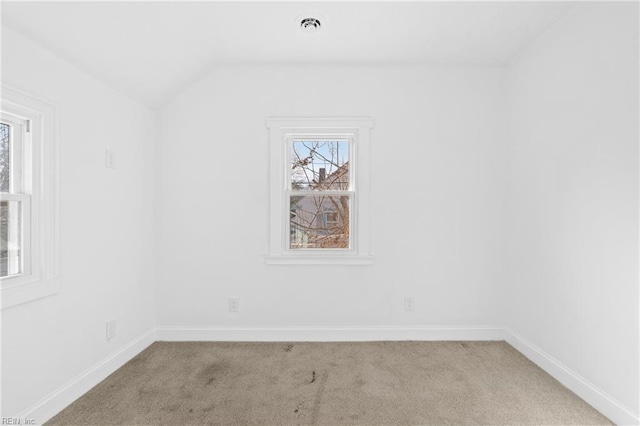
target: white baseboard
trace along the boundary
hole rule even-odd
[[[622,403],[557,360],[512,330],[504,328],[504,340],[549,374],[604,415],[618,425],[640,425],[640,417]]]
[[[397,341],[416,340],[420,341],[453,340],[476,340],[481,341],[504,340],[504,333],[502,328],[485,326],[478,327],[450,326],[416,327],[389,326],[365,327],[174,327],[162,326],[157,328],[157,339],[161,341],[316,341],[321,342],[354,341]]]
[[[127,344],[91,368],[87,370],[62,386],[15,417],[23,419],[33,419],[40,425],[48,420],[99,383],[123,365],[156,341],[156,330],[154,327]]]

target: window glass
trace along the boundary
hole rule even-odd
[[[350,245],[350,196],[342,196],[292,195],[290,199],[290,249],[348,249]]]
[[[18,201],[0,201],[0,276],[5,277],[22,273],[21,226],[21,203]]]
[[[0,192],[4,192],[6,193],[10,192],[10,154],[11,156],[10,147],[10,131],[11,129],[9,125],[4,123],[0,123]]]
[[[349,190],[349,175],[348,171],[349,155],[349,142],[345,140],[294,140],[291,144],[291,165],[290,184],[291,190]]]

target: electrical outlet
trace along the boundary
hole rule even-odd
[[[229,311],[230,312],[235,312],[233,313],[239,312],[239,298],[229,298],[228,301],[229,307],[228,305]]]
[[[414,311],[414,299],[411,297],[405,297],[405,311]]]
[[[105,166],[108,168],[115,169],[115,151],[111,149],[107,149],[105,152]]]
[[[106,324],[106,340],[108,341],[115,337],[116,335],[116,319],[109,321]]]

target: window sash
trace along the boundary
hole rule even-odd
[[[28,182],[24,181],[29,171],[24,169],[28,166],[25,160],[29,154],[29,150],[27,134],[28,120],[3,112],[0,112],[0,122],[9,126],[10,130],[9,138],[9,142],[10,160],[9,158],[10,168],[9,178],[10,180],[9,193],[22,193],[27,192]]]
[[[0,277],[3,287],[15,285],[32,278],[32,220],[32,198],[29,192],[33,190],[29,177],[33,170],[32,162],[28,161],[31,156],[28,134],[29,120],[4,111],[0,111],[0,122],[10,126],[9,143],[10,160],[9,183],[9,193],[0,193],[0,201],[4,201],[17,204],[17,225],[12,223],[13,215],[9,219],[7,242],[17,240],[19,249],[18,268],[19,272]]]
[[[3,281],[10,280],[14,284],[18,284],[19,278],[28,277],[32,274],[32,265],[31,218],[31,196],[26,194],[16,194],[0,193],[0,201],[4,201],[18,204],[19,217],[18,218],[19,224],[17,229],[10,225],[9,236],[14,232],[18,232],[20,250],[19,267],[20,272],[13,274],[1,277]]]
[[[284,175],[285,179],[285,191],[292,191],[292,184],[291,171],[293,143],[306,141],[310,142],[319,141],[331,141],[338,140],[347,142],[348,146],[349,177],[348,178],[349,186],[347,191],[355,191],[356,183],[355,179],[356,157],[355,139],[353,133],[319,133],[289,133],[284,137],[285,159],[285,171]],[[329,192],[334,190],[314,189],[316,190],[307,190],[299,191],[308,193],[317,192]]]
[[[355,195],[356,191],[344,190],[299,190],[288,190],[284,192],[290,196],[350,196]]]
[[[356,182],[356,172],[357,165],[356,156],[356,139],[352,132],[327,132],[293,133],[289,131],[283,138],[285,152],[283,172],[285,178],[284,199],[284,205],[282,210],[283,230],[283,252],[287,255],[300,255],[357,253],[354,235],[358,218],[355,216]],[[336,197],[347,196],[349,201],[349,211],[348,244],[346,248],[301,247],[291,248],[291,222],[290,218],[291,204],[291,198],[296,196],[305,197]],[[296,190],[292,189],[292,176],[291,171],[293,143],[306,141],[310,142],[335,141],[347,141],[349,166],[348,175],[348,189],[318,189]]]

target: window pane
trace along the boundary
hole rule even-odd
[[[10,126],[4,123],[0,123],[0,192],[9,192],[10,188]]]
[[[21,259],[21,225],[20,221],[21,215],[21,203],[18,201],[0,201],[0,276],[4,277],[21,273],[21,268],[22,264]]]
[[[349,219],[350,203],[349,196],[291,196],[290,201],[290,249],[322,248],[329,249],[349,249]]]
[[[291,190],[349,190],[349,148],[347,140],[326,140],[314,141],[307,140],[303,141],[293,141],[291,145]]]

